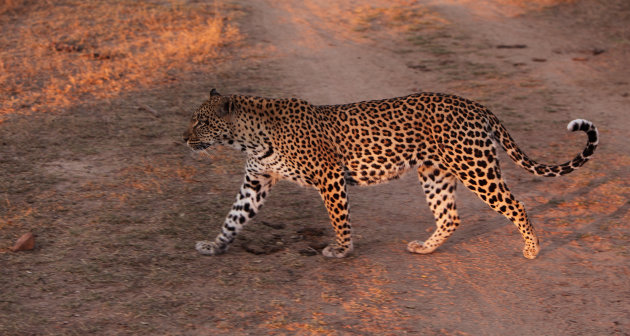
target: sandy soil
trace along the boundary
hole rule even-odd
[[[276,335],[416,335],[630,335],[630,150],[628,143],[630,88],[630,7],[626,1],[534,1],[500,0],[350,1],[332,6],[325,0],[239,1],[240,29],[245,38],[214,71],[130,93],[114,99],[79,104],[62,113],[11,117],[0,124],[1,191],[0,247],[7,247],[25,231],[35,232],[37,245],[35,251],[0,254],[0,335],[72,334]],[[236,93],[275,97],[297,96],[321,105],[405,95],[417,91],[440,91],[466,96],[490,107],[530,156],[544,163],[564,162],[580,150],[585,141],[583,134],[567,134],[565,124],[576,118],[590,119],[600,128],[601,142],[594,160],[579,171],[558,179],[535,178],[502,157],[504,174],[514,194],[525,203],[541,239],[542,251],[535,261],[521,257],[522,240],[515,227],[461,187],[457,195],[462,227],[432,255],[413,255],[405,251],[406,241],[427,238],[435,225],[413,172],[389,184],[349,190],[356,251],[349,259],[331,260],[316,254],[333,236],[318,193],[286,183],[277,185],[261,213],[224,256],[204,257],[194,252],[194,241],[215,236],[242,179],[242,156],[220,147],[208,158],[192,156],[179,140],[192,110],[213,86],[225,94]],[[160,117],[138,108],[139,104],[150,105]]]

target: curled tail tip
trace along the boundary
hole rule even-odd
[[[587,133],[589,139],[589,143],[596,145],[598,142],[599,136],[598,131],[594,124],[588,120],[582,119],[575,119],[568,124],[567,127],[568,130],[573,132],[578,131],[583,131]]]
[[[589,121],[584,119],[574,119],[576,120],[572,120],[567,126],[568,131],[576,131],[581,130],[586,132],[587,131],[592,128],[595,128],[592,122]]]

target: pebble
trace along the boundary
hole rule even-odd
[[[21,251],[31,250],[34,248],[35,244],[34,236],[33,234],[29,232],[21,236],[16,242],[13,247],[9,249],[14,252]]]

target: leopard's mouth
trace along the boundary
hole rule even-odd
[[[190,143],[189,141],[188,145],[190,148],[196,151],[202,151],[210,147],[212,145],[209,143],[200,142]]]

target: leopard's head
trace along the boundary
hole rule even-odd
[[[222,96],[214,89],[212,89],[208,100],[195,110],[189,127],[183,135],[184,140],[188,146],[194,150],[203,150],[219,142],[228,138],[230,131],[229,125],[232,111],[231,100],[229,96]]]

